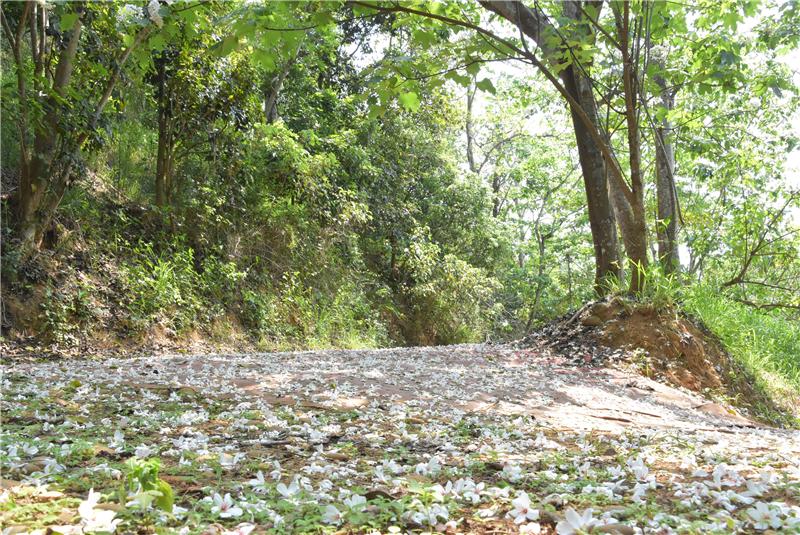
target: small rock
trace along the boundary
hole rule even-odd
[[[64,497],[64,494],[58,491],[44,491],[36,495],[35,499],[38,501],[52,501],[60,499]]]
[[[121,504],[117,503],[105,503],[103,504],[96,504],[94,508],[100,510],[108,510],[117,512],[121,512],[125,510],[125,506]]]
[[[44,463],[34,462],[24,464],[20,469],[20,472],[26,475],[30,475],[35,472],[39,472],[43,471],[45,466]]]
[[[378,498],[382,498],[388,500],[393,500],[394,498],[390,493],[385,490],[379,488],[375,488],[366,492],[364,496],[369,500],[377,499]]]
[[[540,523],[547,524],[557,524],[561,519],[555,514],[545,510],[540,510],[539,517]]]
[[[551,505],[557,508],[563,507],[564,503],[564,499],[562,495],[553,493],[549,495],[544,498],[543,503]]]

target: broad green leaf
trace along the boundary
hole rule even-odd
[[[174,501],[174,493],[170,485],[166,481],[159,479],[156,484],[156,490],[159,491],[161,495],[155,499],[155,502],[158,507],[164,511],[168,512],[172,512]]]
[[[227,56],[237,48],[239,44],[238,36],[233,35],[228,35],[222,42],[220,52],[222,56]]]
[[[467,73],[473,76],[477,75],[481,67],[480,63],[472,58],[469,58],[467,63],[466,68]]]
[[[451,71],[445,75],[445,77],[454,81],[460,85],[464,87],[469,86],[473,79],[469,76],[459,74],[457,71]]]
[[[157,51],[162,51],[165,47],[165,41],[164,36],[160,34],[156,34],[149,40],[149,44],[151,49]]]
[[[420,104],[419,98],[417,94],[413,92],[406,92],[398,95],[398,99],[400,103],[403,107],[412,111],[418,111]]]
[[[265,69],[269,71],[275,68],[276,64],[276,55],[269,51],[259,48],[258,48],[253,51],[252,57],[256,63]]]
[[[435,33],[421,29],[417,29],[412,31],[412,37],[415,42],[424,47],[430,46],[435,43],[437,39]]]
[[[484,78],[476,83],[476,87],[482,91],[494,94],[497,92],[491,80],[487,78]]]

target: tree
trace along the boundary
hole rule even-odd
[[[163,47],[165,41],[173,37],[180,21],[192,24],[202,17],[202,2],[189,2],[172,7],[154,0],[141,7],[111,3],[89,3],[43,4],[31,0],[20,3],[4,4],[0,11],[3,29],[14,59],[17,83],[15,104],[20,148],[19,168],[20,184],[13,201],[17,218],[15,225],[23,257],[40,247],[43,236],[64,196],[79,177],[86,153],[96,151],[104,140],[100,131],[108,104],[115,101],[114,94],[129,64],[145,65],[149,60],[150,49]]]
[[[644,187],[642,174],[638,106],[641,87],[638,81],[638,65],[633,61],[643,43],[642,12],[632,14],[628,3],[613,8],[616,40],[598,22],[602,3],[596,2],[583,6],[578,2],[564,2],[562,13],[570,23],[557,29],[545,13],[537,7],[530,8],[519,2],[481,2],[483,7],[515,25],[520,33],[519,42],[504,38],[477,22],[461,17],[461,13],[470,13],[467,7],[451,4],[443,8],[427,11],[398,4],[352,2],[360,8],[412,15],[452,27],[467,28],[475,32],[488,43],[482,52],[500,51],[507,57],[520,57],[532,64],[550,81],[567,102],[572,115],[587,195],[587,205],[595,249],[597,290],[602,293],[602,281],[608,276],[619,276],[621,267],[617,255],[615,216],[620,228],[631,267],[631,291],[638,291],[642,284],[641,276],[647,264],[647,233],[644,210]],[[595,27],[615,45],[621,57],[622,69],[621,82],[624,99],[630,174],[630,184],[626,180],[607,133],[600,124],[591,80],[588,75],[593,59],[593,46],[597,37]],[[525,39],[532,39],[537,49],[532,52]]]
[[[220,57],[210,53],[196,55],[197,49],[211,49],[214,44],[205,33],[190,32],[185,27],[180,29],[170,45],[153,51],[152,71],[149,78],[152,85],[157,114],[158,145],[156,158],[155,205],[163,208],[171,205],[175,191],[174,177],[176,166],[190,154],[218,144],[226,131],[246,128],[248,122],[259,120],[253,110],[258,91],[254,70],[245,58],[238,56]]]
[[[22,3],[6,4],[0,8],[4,33],[12,51],[17,79],[16,106],[20,151],[19,169],[20,183],[13,201],[17,218],[16,227],[22,250],[28,253],[38,247],[59,203],[74,180],[81,164],[80,151],[88,143],[94,143],[93,135],[131,54],[145,39],[152,29],[150,24],[129,29],[135,33],[125,34],[127,43],[120,48],[120,42],[111,38],[107,22],[114,14],[116,6],[76,3],[56,7],[27,1]],[[81,44],[87,34],[106,40],[107,50],[118,51],[112,56],[95,56],[94,52],[82,51]],[[105,73],[103,82],[94,77]]]

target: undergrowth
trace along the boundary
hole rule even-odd
[[[697,285],[686,287],[682,292],[682,303],[685,311],[699,319],[721,342],[730,355],[738,362],[755,381],[757,387],[794,412],[795,426],[799,423],[800,410],[797,403],[800,397],[800,323],[778,315],[759,311],[731,300],[709,286]]]

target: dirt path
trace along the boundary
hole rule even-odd
[[[156,520],[170,526],[189,525],[201,532],[213,524],[245,520],[260,530],[278,530],[281,521],[295,533],[311,514],[317,528],[364,523],[362,516],[341,517],[341,522],[327,522],[324,507],[342,508],[341,499],[362,489],[382,487],[378,496],[403,505],[380,522],[401,526],[467,532],[516,532],[520,525],[537,524],[542,533],[552,532],[570,505],[579,511],[594,506],[596,525],[626,522],[628,532],[666,533],[683,524],[708,532],[725,516],[722,532],[747,531],[755,525],[748,508],[761,496],[785,528],[800,525],[800,433],[759,426],[697,395],[614,369],[573,366],[559,358],[503,346],[462,345],[447,347],[225,355],[177,355],[142,358],[37,362],[13,361],[5,364],[3,409],[7,417],[0,460],[15,479],[50,484],[75,501],[90,485],[101,489],[106,483],[94,480],[98,465],[125,470],[125,458],[160,456],[164,473],[179,494],[178,504],[196,515]],[[285,495],[272,484],[261,493],[248,482],[260,470],[267,472],[278,463],[275,481],[298,481],[315,513],[281,509]],[[244,508],[241,517],[223,517],[213,507],[213,495],[227,492]],[[536,505],[541,524],[528,517],[517,523],[512,501],[522,493]],[[45,451],[62,470],[33,472],[21,451],[33,451],[40,458]],[[74,460],[67,445],[88,444],[99,454]],[[463,495],[446,490],[446,485],[481,485],[466,503]],[[129,527],[140,523],[143,514],[123,509],[119,516]],[[434,490],[433,502],[418,497],[420,483]],[[23,525],[51,525],[34,513]],[[761,494],[748,494],[750,487],[767,478]],[[17,523],[21,517],[13,515],[0,520]],[[78,517],[61,516],[77,526]],[[329,486],[339,487],[337,499]],[[656,519],[653,506],[664,514]],[[210,477],[223,471],[226,478]]]
[[[575,367],[556,357],[542,357],[530,351],[487,345],[459,345],[439,347],[344,351],[338,350],[251,354],[209,355],[180,355],[99,361],[76,360],[65,363],[16,365],[9,370],[44,378],[62,369],[69,376],[116,384],[189,387],[201,392],[213,392],[260,397],[270,402],[282,404],[304,403],[339,409],[363,407],[373,403],[411,403],[418,406],[475,413],[531,416],[555,428],[567,430],[617,432],[636,427],[667,429],[733,431],[761,426],[691,392],[670,387],[638,375],[609,368]]]

